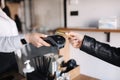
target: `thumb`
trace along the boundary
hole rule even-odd
[[[38,35],[43,38],[47,37],[49,35],[42,34]]]
[[[71,32],[67,32],[64,34],[66,34],[68,38],[70,38],[74,36]]]

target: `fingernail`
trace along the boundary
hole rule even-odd
[[[49,35],[44,35],[44,37],[47,37]]]

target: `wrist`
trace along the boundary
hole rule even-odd
[[[80,49],[83,43],[84,35],[80,35],[80,43],[79,47]]]
[[[20,34],[19,37],[19,39],[22,45],[23,45],[28,43],[26,39],[24,34]]]
[[[30,43],[30,34],[29,33],[24,35],[25,37],[26,42],[29,43]]]
[[[85,36],[80,34],[79,36],[79,40],[82,41],[83,41],[84,37]]]

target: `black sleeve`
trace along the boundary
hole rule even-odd
[[[113,47],[108,44],[103,43],[95,40],[94,38],[87,36],[85,36],[82,43],[80,50],[84,51],[85,52],[98,58],[110,63],[120,67],[120,48]]]

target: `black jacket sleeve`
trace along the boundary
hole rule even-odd
[[[81,50],[89,54],[94,56],[107,62],[120,67],[120,46],[119,48],[113,47],[108,44],[103,43],[95,40],[94,38],[87,36],[85,36],[82,43],[80,50]]]

